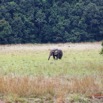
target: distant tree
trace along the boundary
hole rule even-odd
[[[0,21],[0,43],[2,44],[9,43],[7,39],[10,35],[12,31],[12,29],[8,22],[9,21],[7,21],[3,19],[1,20]]]
[[[98,41],[103,40],[103,1],[101,0],[0,0],[0,44],[23,43],[48,43],[69,42]]]

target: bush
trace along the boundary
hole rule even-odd
[[[103,54],[103,41],[101,45],[102,45],[102,48],[100,54]]]

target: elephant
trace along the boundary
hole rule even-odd
[[[53,59],[58,60],[58,59],[62,59],[63,54],[62,50],[58,49],[53,49],[52,51],[51,49],[48,59],[49,60],[52,55],[53,57]]]

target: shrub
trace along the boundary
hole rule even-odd
[[[101,48],[100,54],[103,54],[103,41],[102,44],[101,43],[102,46],[102,50]]]

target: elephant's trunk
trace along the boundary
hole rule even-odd
[[[48,60],[50,59],[51,55],[49,55]]]

